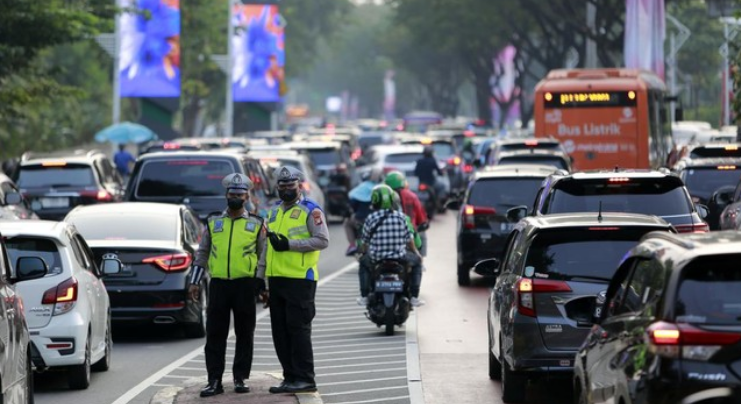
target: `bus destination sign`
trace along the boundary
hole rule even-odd
[[[543,94],[545,108],[568,108],[591,107],[609,107],[636,106],[636,92],[632,91],[597,91],[593,92],[547,92]]]

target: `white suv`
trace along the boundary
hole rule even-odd
[[[89,386],[91,369],[105,371],[110,367],[112,342],[109,299],[102,278],[103,274],[93,259],[93,254],[73,225],[65,222],[41,221],[0,222],[0,231],[3,235],[11,263],[21,256],[40,257],[46,264],[49,273],[42,278],[17,284],[17,291],[23,298],[25,314],[31,336],[32,358],[36,372],[54,368],[68,370],[68,386],[73,389],[85,389]],[[119,272],[121,268],[120,260],[104,260],[100,267],[106,269],[106,274]]]

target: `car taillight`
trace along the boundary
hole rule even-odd
[[[84,191],[80,192],[80,195],[84,197],[93,198],[97,200],[102,202],[105,201],[112,201],[113,197],[110,193],[105,190],[100,190],[98,191]]]
[[[418,189],[421,191],[425,191],[429,189],[428,185],[424,183],[420,183]]]
[[[525,278],[521,278],[516,284],[516,288],[515,299],[518,312],[523,315],[534,317],[536,316],[534,298],[534,293],[555,292],[571,292],[572,290],[566,282],[550,280]]]
[[[63,314],[71,310],[74,306],[78,297],[78,282],[73,276],[60,283],[56,286],[45,291],[42,297],[42,304],[55,304],[52,315],[58,315]]]
[[[703,223],[690,224],[678,225],[674,225],[674,226],[678,233],[704,233],[709,232],[709,228],[708,224],[703,222]]]
[[[688,324],[677,324],[661,321],[651,324],[647,329],[647,338],[650,351],[660,356],[670,358],[680,358],[703,361],[707,361],[718,351],[725,346],[735,344],[741,341],[741,333],[710,331],[697,328]]]
[[[145,263],[153,264],[165,271],[170,272],[181,271],[187,269],[190,265],[192,261],[191,255],[187,253],[177,253],[173,254],[170,254],[146,258],[141,261]]]
[[[463,172],[466,173],[471,173],[473,170],[473,165],[467,164],[466,163],[463,167]]]
[[[465,205],[463,209],[463,224],[465,229],[475,229],[475,216],[482,215],[492,215],[496,214],[496,210],[494,208],[477,206],[469,205]]]
[[[457,166],[458,165],[461,163],[461,158],[457,156],[456,156],[449,158],[447,161],[448,164],[451,165]]]
[[[362,149],[358,148],[359,149],[355,149],[351,154],[351,156],[352,160],[356,160],[360,158],[362,155]]]

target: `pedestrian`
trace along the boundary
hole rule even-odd
[[[119,150],[114,156],[113,160],[117,170],[123,179],[127,180],[131,172],[131,166],[136,160],[131,153],[126,150],[126,144],[119,144]]]
[[[277,183],[278,195],[282,201],[268,212],[268,245],[260,266],[264,266],[269,290],[269,303],[273,342],[277,355],[282,367],[284,380],[280,384],[269,389],[269,393],[291,393],[316,391],[311,330],[312,321],[315,315],[315,296],[318,278],[318,264],[320,252],[329,245],[329,236],[324,213],[315,202],[304,197],[300,191],[300,184],[304,178],[303,173],[291,166],[283,166],[278,170]]]
[[[210,277],[208,298],[205,355],[208,383],[200,392],[200,397],[208,397],[223,393],[222,377],[225,369],[225,357],[230,324],[230,317],[233,313],[236,339],[235,352],[232,369],[235,393],[246,393],[251,391],[245,381],[250,375],[253,356],[256,319],[256,294],[266,299],[264,275],[264,267],[260,268],[257,263],[263,258],[266,245],[266,231],[263,219],[245,210],[245,204],[248,200],[253,183],[249,178],[239,173],[234,173],[226,176],[221,183],[225,187],[228,208],[219,215],[210,216],[197,251],[190,280],[189,294],[191,299],[197,300],[200,295],[200,286],[202,278],[207,270]]]

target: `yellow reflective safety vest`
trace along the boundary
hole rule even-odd
[[[318,270],[317,266],[319,259],[320,251],[305,252],[289,251],[276,252],[268,241],[266,261],[266,277],[280,277],[318,281]],[[312,211],[319,206],[307,199],[303,199],[284,212],[282,203],[270,211],[268,217],[268,229],[275,233],[284,235],[290,240],[298,240],[312,238],[307,225]]]
[[[258,262],[257,247],[257,240],[262,227],[262,219],[253,215],[245,216],[232,219],[227,216],[221,216],[210,218],[208,224],[209,231],[211,238],[211,249],[208,261],[209,270],[212,278],[225,279],[234,279],[255,276]]]

